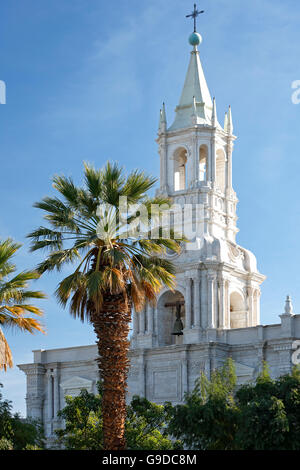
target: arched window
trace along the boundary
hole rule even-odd
[[[208,150],[206,145],[201,145],[199,151],[199,181],[206,181],[207,165]]]
[[[235,328],[245,328],[247,325],[247,312],[245,306],[245,301],[242,295],[243,294],[241,294],[237,292],[233,292],[230,296],[230,328],[234,329]]]
[[[217,185],[222,192],[225,192],[225,156],[223,150],[219,149],[217,152],[216,159],[216,181]]]
[[[187,157],[187,153],[186,149],[182,148],[180,148],[175,151],[174,156],[174,191],[178,191],[186,189],[186,169]]]

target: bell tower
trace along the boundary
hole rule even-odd
[[[202,41],[201,35],[194,30],[189,39],[189,43],[192,47],[188,68],[179,103],[175,110],[174,122],[168,127],[165,103],[160,111],[160,116],[157,141],[160,160],[160,187],[157,193],[168,196],[177,206],[184,208],[187,204],[193,207],[192,220],[197,216],[200,223],[197,227],[194,242],[185,244],[180,255],[167,255],[176,266],[176,292],[173,297],[169,291],[164,291],[160,294],[156,308],[146,308],[141,317],[134,321],[133,344],[142,347],[160,346],[183,343],[189,344],[222,338],[226,331],[232,329],[254,327],[260,323],[260,285],[265,277],[258,272],[255,257],[252,253],[236,243],[237,227],[237,197],[232,185],[232,164],[233,148],[236,138],[233,132],[233,124],[231,106],[226,112],[223,126],[219,123],[215,98],[211,98],[199,55],[198,47]],[[182,334],[178,331],[179,319],[175,306],[179,300],[182,306],[180,320],[183,327]],[[176,321],[176,336],[173,327]]]
[[[160,112],[160,117],[157,142],[159,146],[160,162],[160,193],[167,195],[175,200],[183,200],[187,202],[191,195],[196,197],[198,203],[204,203],[206,210],[205,227],[207,232],[213,236],[220,236],[234,243],[238,230],[236,226],[237,218],[236,214],[237,198],[232,186],[232,158],[233,144],[236,138],[233,134],[232,112],[230,106],[225,116],[224,127],[219,124],[215,97],[212,101],[204,74],[197,47],[202,41],[201,36],[195,32],[189,37],[189,42],[193,47],[186,77],[179,104],[175,110],[175,119],[171,126],[167,126],[165,103]]]

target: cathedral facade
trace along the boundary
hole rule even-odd
[[[263,361],[267,361],[273,378],[291,371],[296,359],[295,351],[300,335],[300,314],[295,316],[289,296],[277,324],[262,326],[260,322],[260,287],[265,278],[258,270],[255,255],[236,243],[237,227],[237,197],[232,184],[232,163],[234,140],[232,115],[230,106],[223,125],[219,124],[215,99],[211,98],[197,49],[202,40],[198,33],[193,33],[188,41],[192,47],[189,65],[179,104],[176,108],[174,122],[168,127],[164,104],[161,110],[157,140],[160,158],[160,185],[158,193],[169,197],[177,207],[191,207],[191,224],[195,226],[192,243],[183,244],[181,253],[165,255],[176,265],[176,292],[165,289],[160,292],[156,307],[148,306],[140,313],[133,312],[128,389],[128,401],[134,395],[139,395],[158,403],[168,402],[181,403],[185,393],[191,391],[202,370],[208,376],[229,357],[234,358],[239,385],[255,378],[261,370]],[[43,422],[46,435],[51,441],[55,429],[62,425],[56,413],[64,407],[65,395],[78,395],[83,388],[95,393],[98,376],[96,345],[78,347],[35,351],[33,363],[18,365],[27,377],[27,415]]]

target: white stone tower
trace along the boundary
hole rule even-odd
[[[195,32],[188,38],[192,48],[189,66],[179,104],[175,110],[175,119],[171,126],[167,126],[165,103],[160,113],[160,118],[157,143],[159,147],[160,163],[160,186],[159,193],[169,196],[176,205],[192,204],[201,218],[201,230],[196,235],[197,250],[185,245],[180,255],[169,255],[177,269],[177,292],[164,291],[159,295],[157,308],[147,307],[141,315],[134,315],[133,347],[149,347],[183,343],[188,344],[197,343],[217,338],[220,331],[239,328],[254,327],[260,323],[260,285],[265,277],[258,272],[255,257],[252,253],[236,244],[237,226],[236,208],[238,200],[232,186],[232,162],[233,144],[236,138],[233,133],[233,128],[231,107],[226,114],[224,128],[218,122],[215,99],[212,100],[203,71],[197,46],[202,42],[201,35]],[[182,337],[175,337],[172,332],[175,316],[174,303],[178,300],[185,303],[181,311],[184,328]],[[201,216],[198,207],[202,207]]]

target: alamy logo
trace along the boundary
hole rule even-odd
[[[0,104],[6,104],[6,85],[4,81],[0,80]]]
[[[290,87],[295,90],[292,95],[291,99],[293,104],[297,104],[296,105],[300,104],[300,80],[296,80],[292,82],[292,86]]]
[[[300,364],[300,340],[295,340],[292,345],[292,349],[295,350],[292,355],[292,362],[295,366],[296,365]]]

